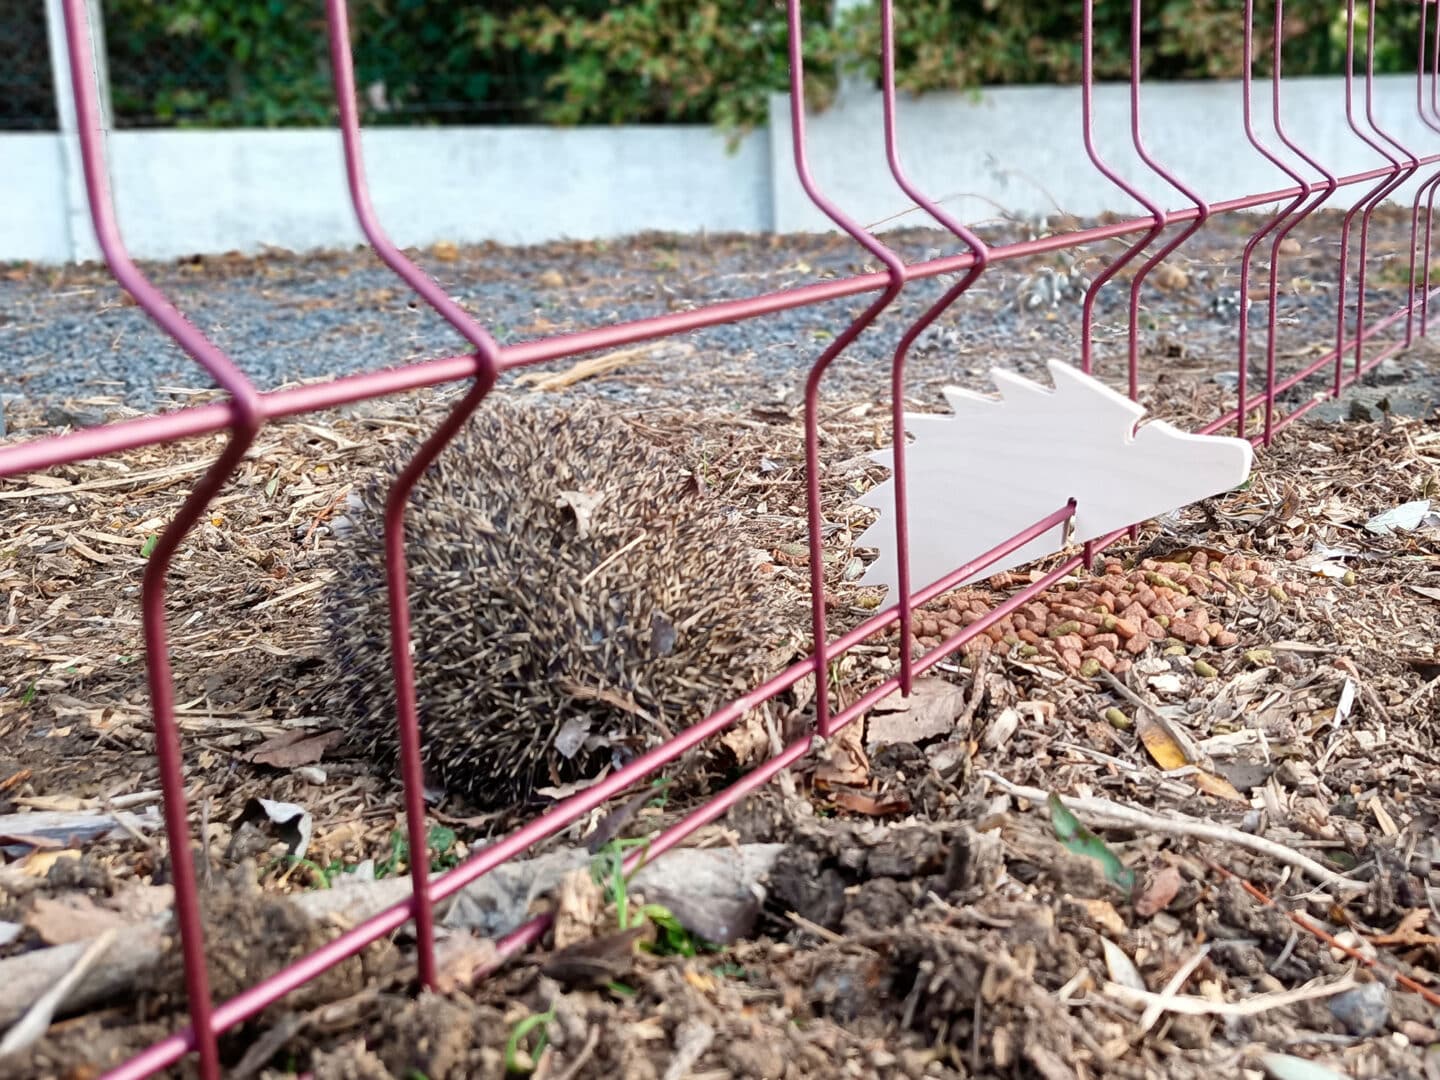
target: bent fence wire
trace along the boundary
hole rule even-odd
[[[1139,55],[1143,0],[1132,2],[1130,140],[1159,187],[1173,191],[1180,205],[1170,211],[1121,177],[1096,148],[1093,129],[1092,0],[1084,0],[1082,107],[1084,147],[1094,168],[1148,212],[1139,217],[1006,245],[987,246],[910,178],[900,160],[895,78],[893,0],[882,1],[883,147],[897,187],[958,239],[964,253],[907,264],[825,194],[811,174],[807,157],[800,3],[789,0],[792,138],[795,170],[812,203],[884,266],[884,270],[503,347],[388,239],[368,200],[345,0],[327,0],[329,44],[351,198],[365,235],[386,264],[475,347],[471,353],[274,392],[259,392],[228,357],[179,313],[128,257],[112,207],[84,0],[63,0],[90,211],[109,268],[140,305],[229,395],[229,400],[0,448],[0,477],[206,433],[229,432],[227,446],[194,489],[148,559],[142,593],[147,670],[170,851],[188,851],[191,833],[172,690],[164,600],[169,561],[268,421],[427,386],[468,379],[472,386],[395,482],[386,509],[388,575],[409,850],[427,847],[413,672],[409,655],[404,553],[405,510],[411,487],[492,389],[500,375],[515,368],[848,296],[876,297],[813,361],[805,388],[806,462],[814,651],[808,658],[432,880],[424,858],[412,859],[413,895],[229,1001],[211,1002],[195,873],[190,859],[173,858],[176,914],[185,962],[191,1024],[110,1073],[115,1080],[147,1076],[197,1052],[202,1076],[219,1075],[218,1037],[328,968],[413,920],[421,984],[436,979],[432,906],[733,724],[750,709],[810,676],[816,680],[814,733],[829,736],[1092,557],[1124,531],[1093,541],[942,644],[917,658],[902,649],[899,674],[843,708],[833,707],[826,682],[829,663],[875,632],[899,624],[906,642],[914,608],[1046,533],[1058,536],[1076,508],[1062,505],[986,554],[912,595],[906,540],[904,439],[895,441],[894,469],[899,578],[898,603],[837,638],[827,639],[819,475],[819,409],[825,368],[915,280],[954,274],[954,285],[901,336],[889,371],[894,425],[901,426],[908,349],[920,333],[998,262],[1123,237],[1129,246],[1088,287],[1081,310],[1079,365],[1091,371],[1095,296],[1122,271],[1130,272],[1127,371],[1131,397],[1138,388],[1140,294],[1148,272],[1214,215],[1279,206],[1258,216],[1241,258],[1236,405],[1199,430],[1233,429],[1260,445],[1323,399],[1320,393],[1282,416],[1276,399],[1307,379],[1334,395],[1428,330],[1431,226],[1440,155],[1405,146],[1376,124],[1372,52],[1377,0],[1357,14],[1356,0],[1346,0],[1346,97],[1333,116],[1384,161],[1371,169],[1338,177],[1290,137],[1283,124],[1283,42],[1273,33],[1264,93],[1245,66],[1241,123],[1250,147],[1293,181],[1285,188],[1208,200],[1154,158],[1142,141]],[[1291,230],[1344,189],[1349,195],[1338,238],[1338,282],[1334,345],[1298,371],[1278,377],[1276,298],[1279,248]],[[1411,205],[1410,287],[1405,305],[1366,320],[1367,246],[1374,209],[1419,172],[1422,176]],[[811,751],[809,732],[660,835],[630,862],[659,856]],[[1424,4],[1420,15],[1415,105],[1424,124],[1440,134],[1440,20]],[[1263,382],[1253,385],[1248,301],[1252,259],[1262,242],[1269,248]],[[548,924],[538,917],[499,942],[499,962],[541,938]],[[1242,58],[1255,59],[1255,0],[1246,0]],[[1261,27],[1283,26],[1283,0],[1276,0]],[[1366,350],[1380,332],[1404,329],[1396,339]]]

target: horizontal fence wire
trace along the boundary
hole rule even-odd
[[[113,1080],[150,1076],[194,1052],[203,1078],[220,1075],[219,1036],[369,944],[413,922],[420,984],[435,983],[434,905],[736,723],[744,714],[809,677],[816,681],[814,732],[807,732],[634,853],[629,866],[661,855],[811,751],[815,736],[829,737],[1051,586],[1129,530],[1091,541],[938,646],[915,657],[903,646],[898,674],[839,709],[826,688],[829,665],[867,637],[896,626],[907,643],[915,609],[1039,538],[1053,534],[1058,552],[1077,507],[1065,504],[939,581],[912,592],[907,539],[904,437],[894,438],[894,508],[900,588],[893,604],[837,638],[828,636],[819,481],[819,411],[826,368],[915,281],[947,274],[956,280],[899,338],[888,372],[894,432],[903,431],[906,361],[914,341],[997,263],[1113,239],[1126,240],[1125,249],[1086,289],[1080,317],[1079,366],[1095,368],[1093,320],[1099,290],[1129,272],[1125,375],[1130,397],[1139,396],[1141,291],[1148,273],[1216,215],[1278,206],[1258,215],[1242,252],[1237,341],[1237,404],[1198,429],[1207,433],[1232,429],[1262,446],[1327,396],[1335,396],[1428,329],[1432,216],[1440,155],[1404,145],[1377,123],[1374,98],[1375,1],[1346,0],[1347,75],[1335,119],[1385,163],[1337,176],[1286,132],[1282,97],[1284,0],[1256,12],[1255,0],[1245,0],[1242,116],[1236,118],[1253,150],[1292,181],[1279,189],[1208,200],[1153,155],[1143,143],[1141,53],[1144,0],[1132,0],[1129,143],[1155,183],[1182,204],[1169,209],[1120,173],[1097,148],[1093,106],[1094,0],[1083,0],[1082,136],[1090,165],[1114,186],[1117,200],[1136,201],[1147,213],[1059,235],[989,246],[914,182],[901,160],[896,96],[894,0],[880,0],[883,131],[876,134],[896,186],[964,248],[958,254],[907,264],[821,188],[808,167],[801,0],[789,0],[792,149],[797,176],[811,202],[885,270],[502,347],[389,239],[370,203],[359,131],[361,118],[346,0],[326,0],[325,26],[351,203],[368,241],[392,272],[467,339],[474,352],[264,394],[151,284],[125,251],[108,189],[103,128],[84,0],[62,0],[91,218],[107,263],[118,282],[228,395],[226,401],[0,447],[0,477],[208,433],[228,432],[226,447],[197,484],[148,559],[142,592],[147,668],[191,1024],[107,1074]],[[404,516],[411,488],[508,370],[835,299],[874,293],[870,303],[815,357],[805,387],[807,506],[814,651],[805,659],[433,879],[422,856],[412,858],[413,895],[226,1002],[211,1001],[194,865],[186,858],[191,836],[169,664],[164,596],[170,559],[268,421],[443,383],[468,380],[471,386],[394,482],[386,504],[387,580],[408,836],[412,853],[427,848],[415,691],[404,558]],[[1334,344],[1311,362],[1282,378],[1277,371],[1277,255],[1288,234],[1338,195],[1355,189],[1340,224]],[[1405,305],[1367,321],[1366,275],[1370,227],[1375,209],[1412,179],[1420,180],[1410,205],[1410,289]],[[1425,126],[1440,134],[1440,20],[1424,3],[1416,48],[1416,108]],[[1268,247],[1268,313],[1262,344],[1251,340],[1247,308],[1254,257]],[[542,938],[548,923],[540,917],[502,938],[492,966]],[[1324,392],[1281,414],[1281,395],[1323,374]],[[1256,57],[1256,22],[1271,29],[1269,57]],[[1254,386],[1249,368],[1263,347],[1264,379]],[[1402,336],[1367,350],[1381,335],[1396,329]],[[1267,95],[1251,72],[1261,59]]]

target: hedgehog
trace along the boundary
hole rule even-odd
[[[539,789],[587,778],[623,763],[751,689],[779,668],[792,622],[762,570],[765,558],[725,506],[675,455],[644,439],[617,414],[592,403],[566,409],[496,394],[487,400],[416,485],[406,519],[411,636],[426,781],[481,807],[497,809],[529,802]],[[341,528],[337,572],[327,591],[332,705],[345,724],[352,746],[395,775],[398,750],[383,550],[383,508],[386,492],[414,446],[393,458],[348,508]]]

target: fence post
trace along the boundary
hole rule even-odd
[[[55,97],[59,145],[65,180],[64,201],[69,257],[72,262],[96,260],[100,255],[88,210],[82,163],[77,135],[77,116],[61,0],[45,0],[48,42]],[[87,17],[100,94],[102,128],[107,132],[113,129],[112,115],[100,0],[86,0]]]

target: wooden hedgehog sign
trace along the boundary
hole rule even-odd
[[[1240,485],[1250,473],[1254,451],[1247,439],[1189,434],[1157,419],[1141,425],[1144,408],[1065,362],[1051,361],[1049,367],[1054,390],[1007,371],[993,369],[990,375],[1001,396],[997,399],[953,387],[943,391],[952,414],[907,414],[906,472],[911,588],[922,589],[1075,499],[1072,542],[1084,542]],[[858,584],[893,590],[897,585],[892,481],[887,481],[868,492],[859,502],[882,513],[859,541],[879,547],[879,554]],[[982,578],[1029,562],[1063,547],[1053,533],[1038,537],[980,573]],[[893,465],[893,449],[871,456],[885,466]]]

